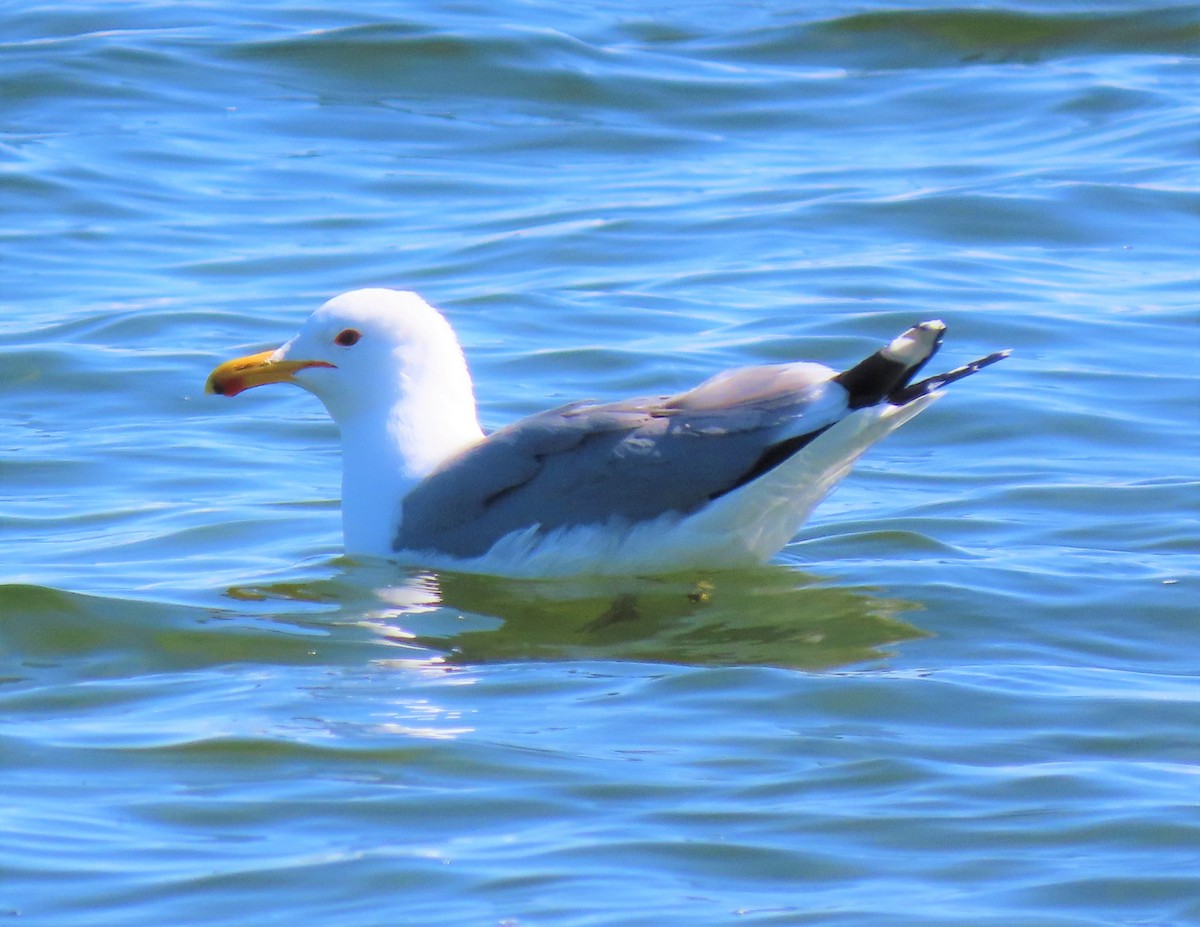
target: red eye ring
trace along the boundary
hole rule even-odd
[[[351,328],[347,328],[338,333],[334,340],[337,345],[344,347],[349,347],[358,343],[362,336],[358,330]]]

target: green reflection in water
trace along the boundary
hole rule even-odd
[[[366,624],[392,643],[430,650],[452,664],[532,660],[618,660],[697,665],[763,665],[812,669],[826,669],[881,659],[889,645],[927,635],[899,618],[899,614],[920,609],[916,604],[879,597],[863,589],[827,585],[820,578],[779,567],[733,573],[534,582],[454,573],[403,573],[394,567],[345,563],[343,572],[329,580],[236,587],[227,594],[241,600],[268,599],[333,605],[326,621]]]

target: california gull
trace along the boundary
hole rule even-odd
[[[294,337],[279,348],[224,363],[212,372],[206,390],[229,396],[266,383],[292,382],[317,395],[340,428],[343,454],[342,511],[346,552],[429,567],[512,576],[660,573],[697,568],[721,568],[764,562],[776,554],[866,449],[933,403],[943,387],[1008,355],[1000,351],[944,374],[912,382],[943,341],[943,322],[922,322],[842,373],[818,363],[787,363],[731,369],[677,395],[612,402],[575,401],[484,434],[478,422],[472,380],[460,345],[447,319],[413,292],[365,288],[338,296],[316,310]]]

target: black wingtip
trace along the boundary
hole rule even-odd
[[[856,409],[876,404],[904,386],[936,354],[945,336],[946,326],[939,320],[930,320],[914,326],[856,365],[834,376],[832,380],[845,388],[849,396],[849,408]]]
[[[888,396],[888,402],[893,405],[904,405],[921,396],[926,395],[1008,357],[1012,354],[1011,348],[993,353],[950,371],[923,380],[898,389]]]

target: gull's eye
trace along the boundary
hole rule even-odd
[[[355,345],[361,338],[361,332],[352,328],[347,328],[338,333],[334,340],[337,345],[345,347],[349,347]]]

